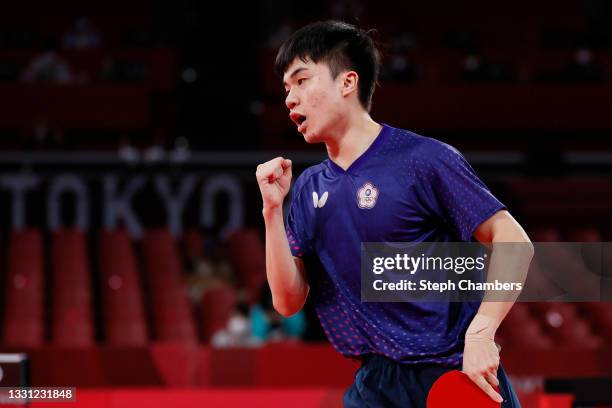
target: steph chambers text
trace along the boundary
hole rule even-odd
[[[438,282],[422,279],[417,282],[404,279],[396,282],[385,282],[381,280],[373,280],[373,289],[377,291],[435,291],[439,292],[456,291],[521,291],[523,288],[523,283],[519,282],[501,282],[497,280],[490,282],[475,282],[466,279],[457,281],[448,280],[445,282]]]

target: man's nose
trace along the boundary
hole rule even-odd
[[[291,90],[290,90],[286,97],[285,102],[285,103],[289,110],[291,110],[297,105],[298,101],[298,100],[295,94],[296,93]]]

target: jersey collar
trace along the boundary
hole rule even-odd
[[[382,129],[374,140],[366,150],[356,159],[351,164],[346,171],[330,159],[329,158],[326,160],[330,168],[334,173],[339,174],[352,173],[365,163],[380,147],[383,144],[384,140],[389,132],[390,128],[386,123],[380,123]]]

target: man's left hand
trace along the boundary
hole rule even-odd
[[[499,351],[497,346],[494,341],[495,330],[487,320],[486,316],[477,315],[469,326],[465,338],[465,342],[463,358],[463,372],[480,388],[495,401],[500,403],[504,400],[494,388],[499,386],[499,382],[497,376],[497,372],[500,362]]]

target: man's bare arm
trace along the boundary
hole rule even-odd
[[[497,371],[499,367],[499,352],[494,341],[495,334],[502,321],[512,307],[519,293],[510,293],[499,300],[498,294],[486,293],[476,315],[468,327],[465,337],[465,344],[463,360],[463,371],[486,393],[495,401],[501,402],[502,398],[499,393],[494,390],[493,386],[498,386]],[[493,249],[489,266],[487,281],[493,281],[498,279],[504,282],[512,281],[524,283],[533,254],[533,246],[524,230],[507,211],[499,211],[479,226],[474,234],[475,238],[483,243],[492,244]],[[506,246],[502,243],[511,243]]]
[[[505,209],[495,214],[476,229],[474,236],[480,242],[493,244],[493,250],[489,267],[489,278],[495,279],[496,275],[510,270],[517,274],[516,279],[524,283],[534,251],[530,240],[521,226]],[[492,318],[497,328],[514,304],[514,300],[506,302],[497,301],[487,302],[486,294],[477,313]],[[503,256],[495,256],[495,243],[513,243],[504,247]],[[500,280],[508,282],[508,276],[502,276]]]
[[[305,277],[305,268],[302,260],[292,255],[286,235],[283,221],[282,208],[274,210],[263,209],[266,228],[266,270],[268,281],[272,292],[274,308],[284,316],[290,316],[302,309],[310,289]]]
[[[289,190],[292,174],[291,160],[278,157],[258,166],[256,175],[263,201],[263,215],[265,223],[266,240],[266,272],[272,295],[274,308],[281,314],[287,316],[295,314],[303,307],[309,291],[309,287],[305,277],[305,268],[302,260],[292,255],[285,231],[282,208],[283,201]]]

